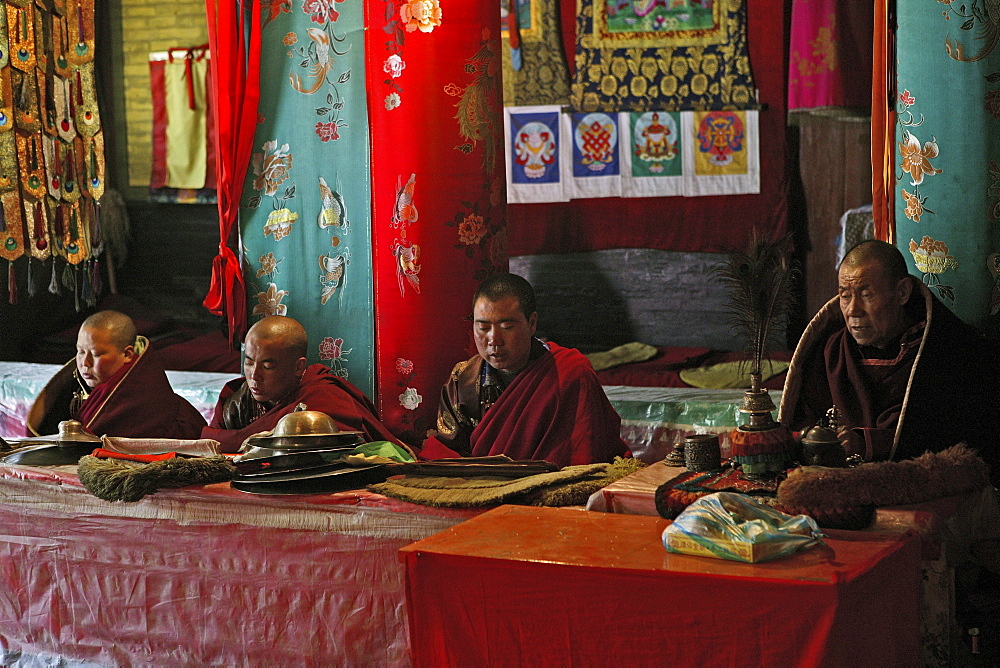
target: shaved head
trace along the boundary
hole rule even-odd
[[[308,352],[308,338],[306,330],[299,322],[292,318],[284,316],[267,316],[256,323],[250,328],[246,336],[247,341],[252,338],[258,341],[267,341],[276,343],[279,347],[296,357],[306,357]]]
[[[124,365],[132,362],[137,356],[135,348],[137,336],[137,330],[131,318],[120,312],[107,310],[93,314],[82,323],[77,336],[76,355],[77,374],[89,387],[94,388],[112,378]]]
[[[138,334],[136,326],[130,317],[120,312],[111,310],[106,310],[95,313],[84,320],[81,327],[93,330],[107,330],[109,337],[109,341],[122,350],[128,346],[134,345]]]
[[[896,282],[908,275],[908,271],[904,257],[897,247],[884,241],[868,239],[859,243],[849,250],[842,261],[842,266],[853,268],[870,263],[877,264],[885,272],[887,279]]]
[[[286,399],[297,390],[307,366],[308,337],[304,327],[296,320],[283,316],[268,316],[255,323],[247,333],[244,344],[244,374],[252,398],[270,407]]]

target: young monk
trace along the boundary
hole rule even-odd
[[[162,367],[150,354],[150,344],[145,337],[139,336],[131,317],[116,311],[101,311],[90,316],[82,324],[78,334],[76,359],[67,363],[48,383],[32,406],[27,419],[28,434],[37,436],[57,433],[60,420],[75,419],[91,434],[139,438],[197,439],[206,423],[202,415],[186,400],[174,393]]]

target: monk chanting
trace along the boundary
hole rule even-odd
[[[76,358],[67,363],[48,383],[32,406],[27,419],[28,436],[57,434],[59,421],[74,419],[80,422],[85,430],[95,435],[141,438],[197,439],[206,420],[188,401],[175,394],[162,367],[151,353],[151,345],[145,337],[139,336],[132,319],[123,313],[108,310],[93,314],[83,322],[78,333]]]
[[[238,452],[248,436],[273,430],[280,418],[292,412],[301,402],[310,410],[328,414],[343,431],[361,431],[366,441],[388,441],[401,444],[379,420],[371,402],[358,388],[332,373],[322,364],[307,365],[308,340],[306,331],[298,321],[286,316],[267,316],[250,327],[244,341],[244,377],[227,383],[220,395],[211,424],[202,430],[202,437],[220,441],[222,452]]]
[[[784,385],[779,420],[793,429],[809,428],[832,406],[840,413],[844,449],[868,461],[908,459],[930,451],[938,452],[961,442],[975,449],[989,466],[996,482],[998,457],[997,434],[1000,425],[995,348],[955,315],[916,278],[908,274],[905,260],[897,248],[883,241],[867,240],[854,247],[845,257],[839,269],[839,296],[829,301],[812,320],[799,341]]]
[[[578,351],[534,338],[537,322],[534,290],[526,280],[514,274],[500,274],[485,280],[473,299],[473,329],[478,355],[455,366],[441,393],[436,435],[427,439],[420,454],[424,459],[464,456],[506,455],[514,459],[545,460],[560,466],[611,461],[617,455],[627,455],[628,449],[620,437],[620,418],[606,397],[589,360]]]

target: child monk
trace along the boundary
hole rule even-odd
[[[32,406],[27,419],[28,435],[40,436],[57,433],[59,421],[77,419],[86,431],[96,435],[143,438],[197,439],[206,423],[201,414],[187,401],[174,392],[161,365],[150,354],[150,342],[139,335],[131,318],[120,312],[107,310],[93,314],[84,321],[78,333],[76,359],[68,362],[48,383]]]

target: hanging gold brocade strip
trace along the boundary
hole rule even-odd
[[[51,253],[49,240],[47,208],[44,199],[39,201],[31,201],[26,199],[23,208],[25,216],[25,226],[27,234],[26,249],[30,256],[36,259],[43,260],[49,257]]]
[[[39,115],[38,93],[34,68],[26,72],[11,69],[14,100],[14,115],[16,128],[25,133],[35,133],[41,131],[41,123]]]
[[[24,233],[21,206],[21,198],[16,191],[0,194],[0,201],[2,201],[2,219],[0,219],[0,257],[9,260],[14,260],[24,255]]]
[[[84,177],[80,179],[85,185],[85,194],[97,202],[103,196],[105,188],[105,166],[103,133],[99,132],[92,137],[87,137],[84,142],[85,170]]]
[[[85,137],[92,137],[100,128],[100,116],[96,96],[96,88],[94,84],[94,66],[91,61],[80,65],[75,75],[74,90],[75,96],[73,109],[76,127],[78,132]]]
[[[92,61],[94,49],[94,11],[93,0],[67,0],[66,13],[67,21],[66,25],[70,46],[66,56],[70,63],[78,66]]]
[[[34,29],[34,13],[31,7],[19,7],[12,3],[7,2],[6,9],[11,66],[23,71],[33,70],[36,64]]]

